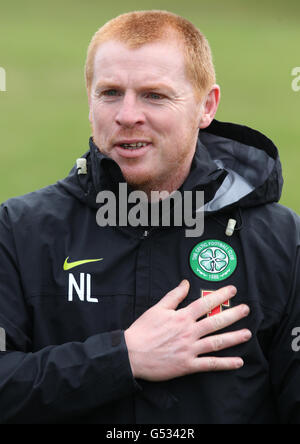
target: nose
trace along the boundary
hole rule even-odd
[[[145,121],[145,117],[143,112],[141,108],[141,104],[139,104],[136,97],[133,93],[127,92],[129,93],[124,94],[122,101],[120,101],[120,108],[119,108],[115,118],[117,124],[123,127],[132,128],[136,125],[142,125]]]

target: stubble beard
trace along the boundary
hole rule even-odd
[[[144,191],[147,195],[149,200],[151,199],[151,191],[157,191],[159,192],[166,191],[170,194],[176,190],[178,190],[184,182],[189,174],[196,147],[196,142],[195,137],[186,141],[186,147],[178,158],[169,162],[167,171],[162,171],[159,176],[152,174],[156,172],[151,171],[141,177],[137,177],[133,174],[129,174],[124,170],[122,172],[125,179],[129,186],[136,190]],[[191,147],[195,147],[192,150]]]
[[[190,171],[191,165],[195,152],[198,134],[199,130],[192,132],[181,142],[184,147],[177,159],[170,160],[167,171],[162,171],[159,176],[155,176],[155,171],[150,171],[144,174],[139,177],[133,173],[127,173],[125,169],[120,166],[124,178],[128,185],[133,189],[145,192],[149,200],[151,199],[151,191],[160,191],[158,192],[166,191],[170,194],[179,189],[186,179]],[[93,139],[100,152],[102,152],[110,157],[108,153],[98,145],[93,136]]]

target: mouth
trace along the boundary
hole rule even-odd
[[[143,155],[149,150],[152,145],[150,142],[144,141],[119,141],[121,142],[117,142],[114,146],[119,154],[123,157],[131,158],[136,157],[138,157]]]

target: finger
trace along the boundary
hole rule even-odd
[[[188,281],[187,280],[183,280],[178,287],[169,292],[161,299],[157,305],[160,305],[166,308],[173,309],[175,310],[179,304],[183,301],[187,295],[189,291],[190,285]]]
[[[210,317],[201,320],[196,323],[196,331],[199,338],[208,335],[231,325],[249,315],[250,309],[246,304],[242,304],[240,305],[226,310],[220,313]]]
[[[244,361],[238,357],[228,357],[224,358],[210,357],[202,357],[200,358],[195,358],[193,362],[191,372],[195,373],[198,372],[224,371],[235,370],[240,368],[244,365]]]
[[[231,332],[219,335],[215,335],[204,338],[200,340],[195,342],[195,355],[201,355],[229,348],[248,341],[251,339],[252,335],[250,331],[245,329],[234,332]]]
[[[194,320],[196,320],[207,314],[213,310],[213,308],[217,307],[230,299],[236,295],[237,289],[233,286],[227,286],[217,290],[206,296],[198,299],[187,306],[184,310],[188,311]]]

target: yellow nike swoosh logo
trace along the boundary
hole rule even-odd
[[[103,259],[104,258],[98,259],[94,259],[84,260],[73,262],[68,263],[69,257],[66,258],[68,259],[66,259],[63,267],[64,271],[67,271],[73,268],[89,263],[102,261]]]

